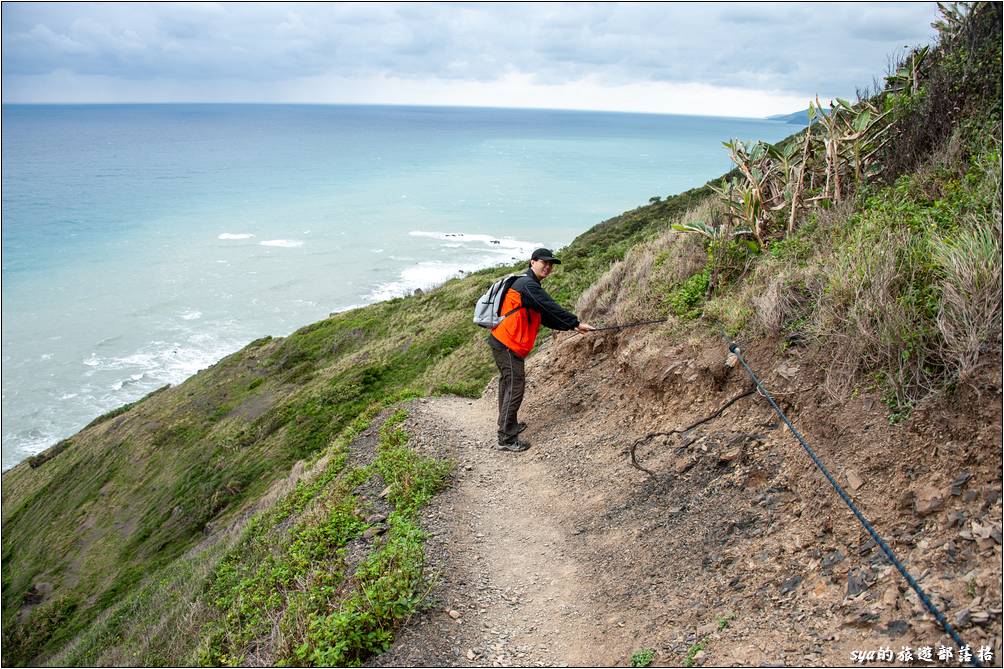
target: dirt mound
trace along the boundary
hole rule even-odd
[[[655,479],[632,467],[627,450],[646,433],[676,429],[710,414],[751,384],[742,369],[726,367],[727,348],[718,340],[694,338],[673,344],[664,330],[647,332],[587,337],[555,335],[528,362],[529,391],[521,415],[533,448],[519,455],[493,450],[496,397],[493,384],[479,401],[445,398],[414,401],[408,426],[415,447],[457,460],[456,485],[430,505],[425,517],[433,568],[441,573],[431,609],[410,623],[380,665],[625,665],[636,650],[653,649],[655,664],[850,664],[852,651],[932,647],[953,646],[766,403],[755,394],[738,401],[717,418],[686,434],[648,440],[637,453]],[[743,353],[804,436],[975,652],[981,646],[994,647],[994,663],[999,663],[1001,634],[1001,384],[991,368],[949,396],[933,397],[902,424],[890,424],[879,400],[867,392],[837,403],[821,389],[826,355],[765,344]]]

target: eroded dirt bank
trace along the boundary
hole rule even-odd
[[[416,448],[456,460],[455,484],[432,503],[425,514],[432,568],[440,574],[430,609],[412,619],[379,665],[625,665],[636,650],[654,649],[654,664],[728,664],[847,665],[853,650],[892,649],[953,646],[768,407],[757,395],[737,401],[723,415],[680,438],[657,438],[637,451],[655,479],[631,467],[627,449],[640,435],[684,426],[714,411],[750,384],[742,370],[726,368],[722,342],[696,339],[671,345],[666,334],[655,330],[631,335],[555,336],[528,362],[529,387],[521,418],[529,423],[530,451],[516,455],[493,450],[496,397],[492,385],[479,401],[448,397],[413,401],[406,427]],[[823,460],[974,650],[989,645],[999,666],[1001,646],[1001,391],[998,363],[949,396],[935,397],[902,423],[891,426],[877,399],[866,392],[839,404],[821,389],[823,360],[797,347],[782,354],[767,345],[744,353]]]

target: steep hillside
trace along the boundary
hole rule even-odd
[[[731,145],[738,167],[719,182],[636,209],[592,228],[561,252],[564,263],[546,287],[593,322],[610,324],[665,317],[665,325],[585,337],[554,335],[530,360],[531,476],[520,478],[519,459],[507,463],[499,480],[480,420],[490,413],[492,364],[481,331],[469,323],[470,307],[491,278],[513,268],[486,270],[428,292],[330,316],[283,339],[261,339],[184,382],[107,415],[3,476],[3,659],[5,664],[356,664],[380,654],[432,663],[491,663],[490,649],[444,645],[484,602],[444,620],[441,610],[469,586],[448,576],[462,558],[452,547],[491,542],[484,569],[499,578],[514,526],[459,526],[443,509],[484,477],[484,494],[465,504],[531,506],[551,529],[521,548],[546,555],[527,562],[560,571],[572,600],[557,608],[534,591],[565,592],[509,571],[506,582],[539,606],[536,619],[556,632],[532,642],[557,644],[569,627],[540,610],[574,618],[580,655],[539,654],[538,661],[626,662],[625,653],[650,648],[657,662],[847,663],[852,649],[946,642],[760,398],[750,395],[690,434],[642,440],[636,453],[652,477],[629,465],[634,441],[695,422],[750,385],[740,367],[727,367],[724,334],[736,339],[801,430],[972,645],[999,647],[1001,635],[1001,151],[1001,6],[983,3],[969,13],[946,9],[938,48],[912,51],[881,94],[829,110],[824,120],[775,147]],[[428,412],[408,399],[453,394],[470,400],[436,399]],[[457,419],[454,432],[437,427],[431,415]],[[429,566],[448,574],[436,583]]]
[[[225,530],[275,499],[269,491],[286,480],[295,464],[323,459],[340,435],[345,440],[380,409],[402,398],[434,392],[478,396],[494,369],[480,330],[470,323],[470,307],[492,278],[515,268],[495,268],[449,282],[436,290],[341,313],[282,338],[264,337],[176,387],[161,389],[142,400],[98,418],[79,433],[3,475],[4,659],[11,664],[43,661],[144,587],[168,577],[171,585],[193,596],[206,569],[190,569],[180,560],[198,550],[201,560],[218,559]],[[553,293],[568,302],[638,240],[648,238],[709,190],[705,187],[626,213],[594,227],[566,249],[566,270],[555,277]],[[209,544],[218,552],[203,555]],[[184,609],[181,601],[166,603]]]

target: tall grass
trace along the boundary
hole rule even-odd
[[[942,300],[936,321],[942,344],[941,356],[954,378],[964,378],[973,371],[991,342],[999,347],[1000,339],[991,335],[1001,332],[1002,320],[1002,239],[1002,178],[1000,166],[1001,148],[999,142],[993,149],[976,157],[974,164],[980,175],[978,187],[989,206],[968,212],[964,226],[958,235],[937,238],[934,243],[934,259],[942,276]]]
[[[669,315],[670,309],[667,298],[672,289],[703,269],[707,262],[707,254],[702,239],[670,229],[648,241],[637,244],[626,255],[623,260],[617,261],[580,296],[575,308],[586,318],[597,323],[614,323]],[[693,221],[704,221],[718,214],[720,207],[711,197],[705,197],[674,221],[685,223]]]
[[[1000,259],[1002,251],[1000,221],[995,225],[988,221],[977,222],[973,228],[962,233],[954,239],[935,241],[935,260],[944,276],[942,299],[936,323],[943,343],[941,355],[955,377],[964,377],[976,367],[989,342],[987,334],[1001,329],[1001,294],[1003,289]]]

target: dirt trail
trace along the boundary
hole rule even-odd
[[[433,570],[439,571],[440,581],[433,596],[443,603],[408,627],[391,652],[379,658],[383,665],[414,664],[548,666],[618,663],[626,660],[604,651],[611,639],[597,641],[599,636],[625,637],[625,620],[604,620],[604,610],[584,604],[592,599],[592,589],[581,568],[582,542],[576,539],[576,521],[581,512],[551,470],[547,434],[531,425],[525,436],[534,441],[530,451],[516,454],[491,449],[495,439],[495,399],[487,396],[477,401],[447,397],[416,401],[409,409],[411,417],[406,425],[413,445],[457,460],[457,485],[437,498],[426,513],[426,525],[435,533],[428,545]]]
[[[428,599],[433,605],[404,625],[391,649],[373,661],[380,666],[626,666],[635,650],[652,649],[656,665],[848,665],[852,651],[950,643],[766,406],[754,397],[737,402],[716,419],[682,438],[650,442],[638,454],[659,476],[654,480],[631,467],[626,453],[635,437],[683,425],[710,413],[749,384],[745,377],[725,370],[721,345],[689,340],[669,347],[655,332],[647,337],[548,340],[528,362],[528,396],[520,413],[531,449],[517,454],[495,450],[496,394],[493,382],[478,401],[447,396],[410,402],[405,427],[415,449],[455,461],[454,483],[424,510],[429,568],[440,576]],[[918,408],[908,425],[890,426],[875,399],[868,396],[835,406],[822,392],[781,394],[796,423],[841,480],[856,476],[854,498],[975,647],[985,644],[1001,656],[1000,383],[990,375],[973,393]],[[797,383],[811,385],[823,363],[795,350],[780,360],[768,347],[748,353],[779,393],[799,386],[775,370],[804,369]],[[932,494],[938,497],[936,511],[919,506]]]

